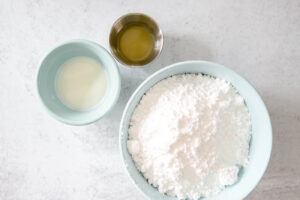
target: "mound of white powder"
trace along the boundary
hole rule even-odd
[[[174,76],[161,81],[154,86],[144,95],[132,116],[129,131],[128,149],[132,156],[136,166],[142,173],[149,183],[157,187],[160,192],[182,199],[186,198],[197,199],[202,196],[210,196],[217,193],[227,185],[231,185],[237,181],[240,166],[246,166],[248,159],[249,142],[251,135],[251,126],[249,113],[243,99],[228,82],[207,76],[191,74]]]

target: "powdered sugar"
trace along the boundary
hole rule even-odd
[[[239,168],[246,165],[248,161],[249,142],[251,135],[251,128],[250,117],[243,99],[229,83],[223,80],[201,75],[188,74],[174,76],[161,81],[150,89],[141,100],[133,113],[129,130],[129,139],[127,143],[128,149],[132,156],[136,166],[143,174],[149,183],[157,187],[159,191],[182,199],[186,198],[197,199],[201,196],[209,196],[217,193],[227,185],[230,185],[237,181]]]

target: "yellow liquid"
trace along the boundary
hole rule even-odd
[[[132,26],[125,27],[123,31],[120,34],[120,35],[118,39],[119,49],[125,58],[126,58],[131,61],[138,62],[138,61],[142,61],[148,58],[152,52],[154,47],[154,36],[150,29],[145,26],[141,25],[130,25]]]

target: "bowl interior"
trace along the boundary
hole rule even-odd
[[[163,43],[163,37],[162,32],[159,27],[153,19],[146,15],[138,13],[132,13],[123,16],[116,21],[112,26],[109,38],[110,45],[111,51],[113,54],[118,60],[120,62],[126,65],[131,66],[140,66],[148,64],[158,56],[162,49]],[[123,30],[123,28],[128,26],[132,24],[142,24],[148,27],[152,32],[154,36],[155,40],[154,48],[152,52],[149,57],[148,57],[144,60],[135,62],[127,59],[127,58],[122,55],[118,48],[118,37],[119,33]]]
[[[115,103],[117,101],[120,89],[120,77],[117,65],[112,57],[104,48],[97,44],[86,40],[75,40],[63,44],[57,47],[48,54],[41,63],[37,79],[38,92],[41,99],[47,110],[57,119],[63,122],[74,125],[81,125],[93,122],[99,119],[110,110]],[[108,79],[106,93],[100,102],[92,108],[86,111],[79,111],[71,109],[62,103],[57,96],[55,89],[55,83],[56,75],[61,65],[70,59],[79,56],[86,56],[94,59],[101,63],[105,70]]]
[[[224,79],[231,83],[244,98],[250,112],[252,125],[252,136],[250,144],[249,159],[248,167],[240,169],[238,182],[231,186],[226,187],[225,189],[215,196],[202,199],[209,200],[242,199],[248,195],[254,188],[262,177],[268,164],[272,147],[272,132],[270,120],[268,112],[261,98],[254,88],[243,78],[233,71],[220,65],[214,63],[202,61],[189,61],[171,65],[158,71],[143,82],[137,89],[131,97],[125,109],[121,120],[120,129],[120,143],[121,153],[127,172],[136,185],[142,192],[146,196],[151,199],[160,200],[170,200],[177,199],[159,193],[157,189],[150,185],[140,172],[136,168],[131,156],[127,150],[126,143],[128,136],[128,129],[131,116],[136,106],[145,92],[155,84],[161,80],[173,75],[185,73],[201,73]]]

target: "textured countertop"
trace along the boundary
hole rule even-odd
[[[272,200],[276,199],[295,200],[300,198],[300,34],[300,2],[296,0],[252,0],[240,1],[236,0],[222,1],[210,0],[166,1],[156,0],[148,1],[136,0],[112,1],[74,0],[51,1],[35,0],[22,1],[12,0],[8,1],[0,0],[0,155],[0,200],[137,200],[145,199],[128,178],[122,165],[118,145],[118,128],[121,114],[128,99],[137,86],[149,75],[167,65],[180,61],[195,59],[213,61],[229,67],[248,79],[260,93],[268,108],[271,116],[274,137],[272,157],[268,168],[262,180],[251,194],[245,199],[252,200]],[[35,85],[35,76],[40,60],[52,47],[64,41],[76,38],[90,39],[108,48],[108,36],[111,25],[120,16],[129,12],[142,12],[150,15],[160,24],[165,37],[163,53],[149,67],[141,69],[131,69],[120,66],[122,78],[122,88],[120,98],[112,112],[99,122],[88,126],[74,127],[60,123],[49,116],[38,101]]]

